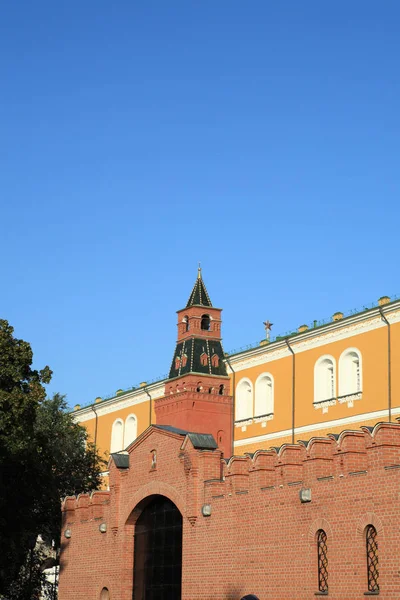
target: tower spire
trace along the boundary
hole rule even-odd
[[[178,336],[168,378],[166,382],[164,398],[157,398],[155,403],[156,423],[162,425],[167,425],[198,433],[208,432],[212,434],[226,457],[233,453],[232,442],[233,399],[230,393],[230,379],[227,373],[221,338],[221,309],[213,307],[202,278],[201,266],[199,262],[196,280],[186,307],[177,311],[177,320]]]
[[[202,275],[201,263],[199,262],[197,277],[188,301],[186,305],[186,308],[193,306],[199,306],[212,307],[212,303],[209,296],[203,280]]]

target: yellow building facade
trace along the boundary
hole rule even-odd
[[[400,375],[397,367],[400,363],[400,301],[382,297],[375,306],[346,317],[341,313],[333,314],[332,321],[323,325],[310,327],[302,326],[290,335],[271,341],[265,339],[256,347],[225,356],[226,366],[230,379],[230,389],[234,399],[234,454],[241,454],[310,438],[357,428],[362,425],[371,426],[382,421],[395,421],[400,415]],[[165,395],[166,379],[124,392],[120,391],[112,398],[98,399],[87,407],[75,407],[75,419],[86,427],[91,438],[104,456],[124,449],[155,420],[154,402]]]

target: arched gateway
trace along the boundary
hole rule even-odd
[[[134,585],[133,600],[181,600],[182,556],[182,516],[177,507],[167,498],[163,496],[154,496],[145,507],[136,522],[134,538]]]

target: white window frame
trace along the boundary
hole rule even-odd
[[[269,415],[274,413],[274,378],[272,374],[268,372],[265,372],[259,375],[255,383],[255,395],[254,412],[255,418],[259,417],[262,415]],[[260,390],[259,384],[261,383],[263,379],[270,379],[271,397],[269,398],[260,397],[263,393],[263,389]],[[258,408],[263,406],[264,403],[264,408]]]
[[[253,418],[254,404],[254,394],[253,385],[250,379],[243,377],[238,383],[236,387],[235,406],[235,421],[241,421]],[[247,388],[247,392],[249,395],[249,397],[244,396],[245,406],[240,406],[241,395],[245,392],[241,392],[240,388],[245,386],[242,384],[248,384],[250,389]]]
[[[362,354],[358,348],[350,347],[344,350],[340,356],[339,361],[339,401],[342,402],[352,403],[355,399],[360,399],[363,388],[363,375]],[[348,374],[346,371],[346,359],[351,354],[357,355],[358,361],[358,373],[356,373],[356,386],[352,385],[352,382],[348,382]]]
[[[124,449],[123,447],[124,433],[124,423],[122,419],[118,417],[113,423],[111,433],[110,454],[113,453],[118,452]],[[118,440],[116,433],[116,424],[121,425],[120,434],[118,434]]]
[[[336,403],[336,396],[337,384],[336,386],[337,374],[336,361],[334,357],[326,354],[318,358],[314,366],[314,404],[318,404],[326,402]],[[321,390],[322,383],[320,375],[321,371],[321,366],[324,361],[329,361],[332,363],[331,388],[331,393],[328,397],[324,397],[323,390]]]
[[[132,413],[127,416],[125,420],[124,431],[124,449],[126,449],[132,442],[136,440],[137,436],[138,426],[138,421],[137,416],[133,413]],[[132,439],[128,439],[128,432],[130,437],[132,436],[128,430],[128,422],[130,419],[135,421],[135,435]]]

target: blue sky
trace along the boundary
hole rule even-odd
[[[264,319],[272,320],[275,334],[371,301],[384,294],[400,293],[398,248],[399,210],[400,3],[396,0],[273,1],[265,0],[176,0],[56,2],[25,0],[1,3],[0,12],[0,170],[2,283],[0,316],[9,320],[17,335],[32,343],[37,368],[49,364],[55,373],[48,391],[66,393],[70,404],[87,402],[168,372],[176,338],[176,310],[184,305],[194,283],[198,260],[202,262],[204,279],[214,305],[224,308],[224,348],[228,350],[262,339]]]

